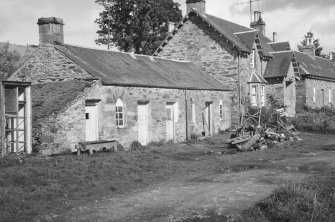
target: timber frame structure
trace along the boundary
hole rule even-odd
[[[0,84],[0,130],[1,152],[1,156],[13,153],[24,153],[31,154],[32,150],[32,114],[31,87],[31,83],[27,82],[3,81]]]

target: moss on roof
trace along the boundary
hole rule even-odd
[[[80,95],[84,92],[85,88],[91,87],[93,83],[92,81],[74,80],[70,80],[72,81],[52,82],[34,85],[32,85],[32,104],[33,118],[33,122],[37,122],[39,118],[40,119],[51,115],[56,114],[68,106],[68,104],[74,100]]]

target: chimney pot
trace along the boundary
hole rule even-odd
[[[251,22],[250,27],[257,30],[264,36],[265,36],[265,27],[266,25],[262,18],[261,13],[262,15],[262,13],[258,11],[254,11],[254,20],[255,21]]]
[[[277,40],[277,32],[273,32],[273,42],[276,42]]]
[[[191,12],[194,9],[199,13],[203,15],[207,14],[206,13],[206,1],[204,0],[186,0],[187,10],[187,14]]]
[[[54,17],[49,17],[47,18],[39,18],[37,23],[39,26],[39,38],[40,45],[44,46],[47,45],[52,45],[56,43],[54,42],[64,43],[64,38],[63,25],[64,27],[63,19]]]

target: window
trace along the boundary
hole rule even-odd
[[[196,121],[195,104],[193,99],[191,99],[191,119],[192,123],[195,123]]]
[[[329,94],[328,97],[329,101],[328,101],[331,105],[332,101],[332,89],[329,89],[328,94]]]
[[[173,109],[172,111],[173,107],[171,106],[167,106],[166,109],[166,117],[168,121],[172,121],[173,119]]]
[[[116,103],[116,126],[120,127],[124,127],[124,107],[123,103],[121,99],[118,99]]]
[[[261,106],[265,106],[265,86],[260,86],[260,104]]]
[[[220,114],[220,119],[223,120],[224,118],[224,114],[223,103],[221,99],[219,104]]]
[[[315,104],[316,100],[316,89],[314,85],[313,90],[313,101]]]
[[[322,105],[326,104],[325,103],[325,90],[323,89],[321,89],[321,95],[322,99],[321,97]]]
[[[251,105],[253,106],[257,106],[258,102],[257,104],[257,90],[258,92],[257,86],[252,86],[251,91]]]
[[[251,68],[255,68],[255,67],[256,61],[255,63],[256,59],[256,54],[254,49],[253,49],[251,54],[250,57],[250,62]]]

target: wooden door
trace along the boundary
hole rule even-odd
[[[86,141],[95,141],[99,140],[98,127],[98,106],[97,104],[95,105],[90,105],[85,107],[86,111],[85,115],[86,121]]]
[[[167,103],[166,106],[166,140],[169,141],[175,141],[175,131],[174,110],[175,108],[173,103]]]
[[[149,104],[138,104],[137,110],[138,116],[138,141],[144,146],[148,145],[149,139]]]
[[[205,115],[207,126],[208,134],[210,136],[214,135],[213,134],[213,129],[214,129],[213,127],[214,123],[213,112],[213,103],[211,102],[206,102]]]

